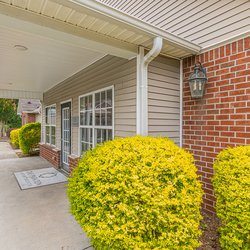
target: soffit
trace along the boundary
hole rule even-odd
[[[19,18],[28,19],[30,15],[34,15],[38,18],[44,17],[38,21],[44,25],[51,25],[52,28],[61,29],[61,31],[70,32],[75,35],[80,36],[90,36],[91,39],[98,39],[117,47],[121,46],[123,48],[135,53],[137,52],[137,47],[140,46],[150,49],[152,46],[153,39],[155,35],[144,31],[113,18],[109,17],[101,12],[95,12],[83,6],[84,1],[50,0],[30,1],[32,0],[1,0],[3,6],[8,7],[15,8],[14,15],[18,15]],[[169,56],[181,58],[198,52],[191,49],[181,46],[170,41],[165,40],[163,46],[162,53]],[[24,15],[19,15],[16,11],[16,9],[21,10],[26,14]],[[11,12],[8,8],[5,12]],[[32,21],[36,21],[34,17],[32,17]],[[50,24],[48,24],[48,20],[51,20]],[[64,29],[66,24],[68,29]],[[69,25],[71,26],[71,30],[69,30]],[[92,2],[87,0],[86,0],[88,2]]]

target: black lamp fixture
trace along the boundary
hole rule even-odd
[[[192,98],[199,98],[203,97],[205,88],[205,85],[207,81],[206,69],[202,67],[201,63],[199,62],[195,64],[194,71],[190,76],[189,79],[189,84]]]

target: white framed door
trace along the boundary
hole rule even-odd
[[[66,170],[67,171],[69,171],[69,166],[68,157],[71,153],[71,102],[66,102],[68,103],[63,103],[61,106],[61,156],[62,168]]]

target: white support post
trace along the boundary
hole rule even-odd
[[[153,46],[151,50],[144,56],[144,49],[143,47],[139,47],[139,49],[137,57],[137,104],[136,127],[136,131],[138,135],[147,136],[148,134],[148,66],[151,61],[157,56],[158,56],[162,48],[162,44],[163,42],[162,38],[158,37],[157,36],[154,40]]]

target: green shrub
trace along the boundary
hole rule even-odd
[[[163,138],[137,137],[117,139],[105,143],[86,153],[80,161],[78,166],[73,171],[68,183],[68,194],[71,205],[71,212],[90,238],[96,250],[142,250],[157,249],[161,250],[168,249],[194,249],[199,245],[198,238],[201,232],[198,227],[201,218],[200,211],[200,206],[203,192],[200,183],[197,179],[196,170],[192,155],[181,149],[168,139]]]
[[[40,142],[41,126],[42,125],[38,122],[34,122],[36,123],[29,123],[25,125],[20,128],[19,136],[19,140],[20,148],[24,154],[27,154],[31,153],[34,149],[38,147],[38,143]]]
[[[240,146],[235,148],[222,151],[218,156],[214,164],[215,174],[213,180],[214,189],[217,200],[216,205],[216,212],[221,221],[220,234],[220,241],[223,249],[234,250],[238,249],[245,250],[250,250],[250,146]]]
[[[13,129],[15,130],[11,130],[10,133],[10,138],[11,142],[14,147],[19,148],[19,133],[20,129]]]

